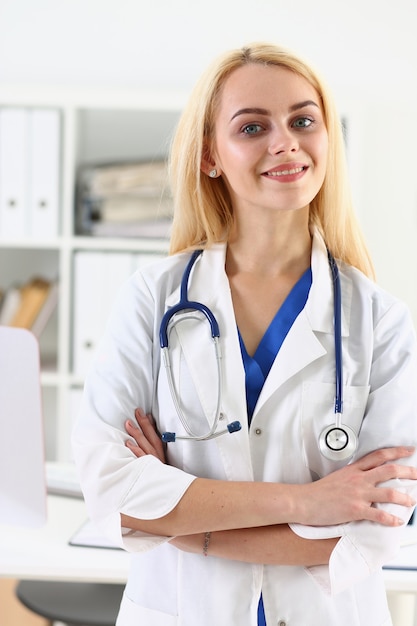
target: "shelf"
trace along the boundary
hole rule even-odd
[[[81,167],[92,164],[131,162],[166,158],[171,137],[186,99],[186,94],[177,92],[129,90],[111,90],[76,88],[55,88],[2,84],[0,88],[0,108],[39,109],[58,109],[60,122],[59,205],[58,236],[51,238],[42,235],[38,238],[23,237],[12,239],[0,236],[0,289],[4,290],[25,283],[35,275],[50,280],[59,280],[59,297],[57,307],[39,338],[46,451],[48,460],[68,461],[72,456],[70,445],[72,423],[78,411],[86,370],[76,370],[74,365],[77,352],[76,305],[93,313],[94,322],[92,327],[98,336],[110,311],[110,304],[119,285],[127,276],[117,275],[117,267],[126,268],[122,272],[126,273],[147,262],[146,255],[167,255],[169,248],[168,238],[100,237],[76,234],[76,191],[77,175]],[[82,256],[87,257],[87,263],[99,257],[102,252],[108,269],[103,272],[98,258],[98,267],[88,279],[85,296],[77,298],[77,267]],[[78,325],[87,333],[91,330],[83,323]],[[103,293],[93,291],[104,283]],[[23,158],[27,158],[26,152],[22,149]],[[99,339],[94,335],[94,346]],[[98,303],[98,312],[93,306]]]
[[[71,241],[71,247],[75,250],[91,250],[114,251],[130,251],[164,253],[168,252],[169,242],[167,239],[155,239],[151,238],[147,239],[129,238],[113,238],[91,237],[76,236]]]
[[[44,387],[58,387],[62,381],[62,377],[55,371],[50,371],[43,366],[41,373],[41,385]]]
[[[58,238],[41,240],[36,240],[27,238],[21,239],[12,240],[3,238],[0,237],[0,248],[3,250],[7,249],[46,250],[52,250],[59,251],[62,245],[62,239]]]

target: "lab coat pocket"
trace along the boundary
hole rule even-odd
[[[321,477],[347,464],[350,460],[332,461],[327,459],[321,454],[319,446],[319,438],[323,429],[334,424],[336,419],[334,410],[335,400],[335,383],[326,383],[310,382],[303,385],[302,398],[302,435],[304,462],[313,474],[314,477]],[[359,435],[366,408],[370,386],[344,386],[343,391],[343,406],[342,423],[350,428]]]
[[[125,590],[116,624],[116,626],[137,626],[141,625],[145,626],[177,626],[178,622],[177,616],[174,616],[161,611],[154,610],[138,605],[129,598]]]

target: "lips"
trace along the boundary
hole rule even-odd
[[[304,175],[308,168],[305,164],[299,163],[287,163],[276,167],[262,174],[263,176],[276,179],[282,182],[291,182],[297,180]]]

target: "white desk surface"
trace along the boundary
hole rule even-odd
[[[48,495],[48,521],[45,526],[37,529],[31,529],[0,525],[0,576],[11,578],[117,583],[126,583],[129,565],[129,554],[121,550],[70,546],[68,541],[87,519],[84,501],[76,498]],[[383,570],[387,590],[393,592],[412,593],[417,594],[417,571],[397,570]],[[415,550],[417,567],[417,527],[408,528],[411,543],[415,539],[416,545],[411,549]]]
[[[45,526],[35,529],[22,528],[0,525],[0,576],[9,578],[26,579],[37,579],[113,583],[126,583],[129,566],[129,554],[121,550],[69,546],[68,541],[87,519],[84,503],[82,499],[48,495],[48,520]]]

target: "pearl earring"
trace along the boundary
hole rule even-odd
[[[209,172],[209,176],[212,178],[215,178],[217,175],[217,169],[213,168],[215,169],[213,169]]]

